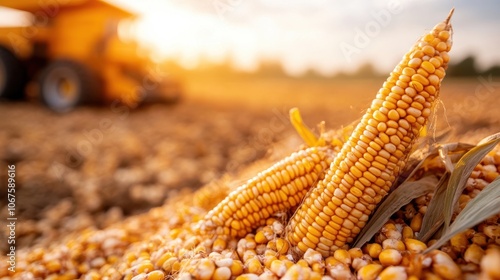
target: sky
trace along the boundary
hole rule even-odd
[[[471,1],[467,0],[447,1],[419,0],[375,0],[369,1],[353,0],[349,1],[313,0],[277,0],[271,1],[255,0],[107,0],[139,13],[134,32],[141,42],[153,49],[157,57],[178,59],[184,66],[194,67],[201,57],[216,62],[231,57],[238,68],[252,70],[258,66],[261,59],[280,60],[289,74],[301,74],[310,68],[327,75],[353,71],[369,60],[378,71],[389,72],[418,38],[447,16],[451,8],[456,7],[452,20],[454,31],[454,45],[450,54],[452,60],[458,61],[471,54],[477,56],[478,66],[483,69],[500,62],[500,0]]]

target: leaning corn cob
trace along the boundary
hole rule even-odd
[[[451,25],[449,21],[453,10],[447,19],[433,28],[429,33],[422,37],[395,68],[379,92],[364,116],[349,139],[344,145],[323,180],[309,193],[304,202],[292,218],[288,227],[288,240],[299,254],[304,253],[309,248],[317,249],[324,256],[330,256],[333,251],[351,242],[364,226],[373,210],[388,192],[405,164],[413,142],[417,139],[421,129],[425,124],[431,112],[431,108],[438,95],[439,90],[449,59],[448,52],[451,47]]]
[[[264,224],[266,220],[274,213],[287,210],[299,204],[312,185],[319,180],[323,172],[330,164],[333,158],[333,151],[327,147],[312,147],[295,153],[274,165],[250,180],[231,193],[204,217],[200,226],[202,233],[239,237],[243,236],[255,228]]]

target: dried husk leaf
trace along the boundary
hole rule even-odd
[[[473,199],[472,199],[460,213],[451,225],[437,241],[423,253],[426,253],[438,248],[447,242],[452,237],[457,234],[475,226],[485,220],[495,215],[500,214],[500,177],[499,177],[489,184]]]
[[[439,229],[442,225],[444,220],[443,212],[444,210],[444,206],[442,202],[445,198],[446,190],[450,177],[449,173],[445,173],[439,182],[435,190],[433,197],[429,203],[427,207],[427,211],[423,218],[420,232],[417,234],[417,238],[421,241],[425,242],[429,240]]]
[[[449,227],[456,204],[460,195],[464,190],[467,180],[470,176],[473,170],[477,165],[500,141],[500,134],[495,134],[481,140],[479,145],[473,148],[462,157],[457,163],[451,175],[445,194],[445,198],[442,202],[444,205],[444,217],[445,231]]]
[[[416,181],[411,181],[403,183],[394,191],[387,196],[385,200],[381,203],[359,235],[353,245],[353,247],[361,247],[373,237],[389,219],[394,214],[402,207],[406,205],[414,199],[433,191],[439,180],[434,176],[430,175]]]

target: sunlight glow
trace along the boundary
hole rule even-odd
[[[326,75],[342,72],[353,72],[361,65],[371,62],[378,71],[389,71],[416,39],[416,35],[421,35],[448,14],[451,4],[429,0],[379,0],[367,2],[362,0],[342,1],[314,0],[309,1],[289,0],[264,1],[226,0],[199,1],[195,0],[103,0],[136,12],[139,16],[133,23],[125,21],[119,28],[120,36],[128,40],[136,39],[146,48],[152,50],[151,56],[158,60],[164,58],[173,58],[189,68],[196,67],[200,61],[221,62],[229,59],[237,68],[250,71],[255,70],[263,58],[281,62],[289,74],[298,75],[311,69]],[[481,6],[465,1],[454,3],[456,10],[453,21],[455,31],[453,52],[457,61],[470,54],[476,55],[481,69],[500,63],[500,53],[495,50],[500,41],[498,34],[500,2],[492,0],[485,0]],[[24,26],[29,24],[30,15],[22,12],[13,13],[7,9],[0,8],[0,26]],[[341,46],[353,46],[353,52],[347,53]],[[427,15],[422,19],[421,14]]]
[[[0,7],[0,26],[10,27],[21,26],[29,26],[31,21],[32,16],[29,13],[3,7]]]
[[[174,58],[193,68],[199,60],[220,61],[229,57],[238,68],[254,71],[263,57],[281,61],[289,74],[298,75],[312,68],[318,72],[327,75],[338,72],[352,72],[368,61],[372,62],[377,71],[389,71],[416,39],[418,35],[422,34],[445,16],[451,7],[450,3],[439,3],[429,0],[420,1],[382,0],[367,2],[355,0],[347,2],[319,0],[306,1],[290,0],[267,1],[221,0],[200,1],[190,0],[150,1],[112,0],[131,7],[142,15],[138,22],[137,30],[139,39],[152,47],[159,56]],[[474,50],[483,68],[500,61],[500,55],[493,47],[500,36],[485,36],[486,32],[476,32],[472,30],[489,30],[497,35],[498,19],[492,19],[496,24],[489,23],[484,19],[474,21],[470,20],[472,9],[476,9],[474,17],[480,16],[484,9],[490,10],[494,7],[498,8],[498,3],[490,1],[490,8],[485,8],[466,2],[455,3],[456,9],[454,20],[455,29],[464,31],[455,33],[455,41],[454,52],[458,60],[467,55],[471,54],[470,49]],[[347,56],[340,47],[344,42],[356,48],[356,52]],[[356,45],[356,40],[371,30],[366,43]],[[426,13],[425,20],[417,15]],[[432,13],[427,9],[429,5],[433,5]],[[476,38],[470,41],[471,36]]]

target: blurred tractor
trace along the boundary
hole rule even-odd
[[[142,102],[173,102],[178,99],[181,91],[178,83],[168,78],[153,64],[145,53],[141,54],[137,43],[132,40],[126,42],[120,38],[119,23],[134,19],[135,15],[107,2],[98,0],[0,0],[2,6],[31,13],[31,25],[25,26],[0,28],[0,99],[20,99],[26,96],[38,95],[47,106],[56,111],[65,112],[80,104],[100,102],[115,103],[123,103],[129,106],[135,106]]]

